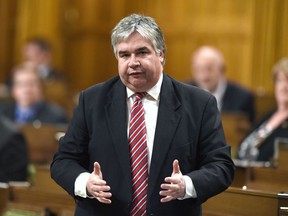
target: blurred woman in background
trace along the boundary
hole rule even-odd
[[[276,108],[266,114],[259,122],[256,126],[241,143],[239,147],[238,158],[243,160],[258,161],[270,161],[274,156],[274,145],[277,138],[288,138],[288,58],[284,58],[277,62],[273,68],[273,79],[275,88],[275,92]]]

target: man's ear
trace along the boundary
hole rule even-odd
[[[159,56],[160,61],[163,65],[164,61],[164,52],[162,51],[160,51]]]

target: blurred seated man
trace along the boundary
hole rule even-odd
[[[225,78],[225,63],[222,54],[218,50],[213,47],[207,46],[201,47],[193,53],[191,61],[192,65],[192,73],[194,80],[193,84],[212,93],[216,97],[218,108],[221,112],[238,113],[243,113],[247,115],[251,123],[253,122],[254,118],[254,95],[249,91],[237,84],[233,83],[229,81]]]
[[[288,58],[283,58],[274,66],[273,71],[273,78],[275,95],[276,103],[276,108],[266,113],[256,126],[242,142],[241,142],[238,154],[239,159],[254,161],[269,161],[273,158],[274,154],[274,143],[277,138],[288,138]]]
[[[34,64],[38,65],[40,75],[45,82],[46,94],[46,98],[47,98],[63,107],[68,108],[71,102],[68,100],[71,96],[71,91],[70,84],[65,74],[55,69],[53,62],[53,54],[54,54],[51,43],[47,39],[39,37],[34,37],[26,40],[23,46],[22,55],[23,53],[23,60],[26,62],[30,62]]]
[[[39,67],[39,72],[41,77],[45,80],[59,80],[63,79],[63,74],[62,74],[55,69],[52,65],[52,47],[50,43],[46,39],[42,38],[34,37],[36,38],[29,38],[25,43],[23,49],[23,55],[24,61],[32,62],[33,63],[38,65]]]
[[[44,89],[43,80],[40,76],[38,72],[38,67],[33,64],[26,63],[16,67],[12,73],[12,79],[11,94],[14,100],[10,103],[3,104],[0,110],[0,113],[15,122],[21,124],[37,122],[45,123],[64,124],[68,122],[66,112],[60,107],[48,102],[44,98]]]
[[[23,136],[14,124],[9,120],[1,116],[0,117],[0,134],[1,132],[0,141],[0,182],[19,181],[26,181],[27,178],[28,154],[27,145]]]

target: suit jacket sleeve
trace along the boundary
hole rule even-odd
[[[57,152],[54,157],[53,161],[51,165],[51,175],[53,179],[67,191],[70,195],[74,196],[74,184],[76,179],[80,173],[88,171],[88,167],[89,159],[87,143],[89,142],[89,136],[87,132],[86,124],[84,116],[84,93],[82,92],[79,99],[79,103],[77,107],[74,111],[74,116],[72,120],[64,137],[61,138],[59,144],[59,148]]]
[[[205,107],[201,121],[200,132],[199,134],[197,158],[197,164],[198,169],[188,174],[192,180],[197,193],[197,200],[201,203],[205,201],[209,198],[221,192],[227,188],[231,183],[233,179],[234,175],[234,165],[231,159],[230,154],[230,147],[226,143],[221,121],[221,117],[219,112],[218,112],[215,98],[211,96],[208,101]]]

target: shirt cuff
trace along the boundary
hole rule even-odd
[[[94,198],[89,196],[88,197],[86,190],[86,186],[89,178],[91,174],[87,172],[83,172],[85,173],[81,173],[76,179],[74,185],[74,192],[75,196],[79,196],[83,198]]]
[[[178,198],[178,200],[182,200],[190,198],[197,198],[197,194],[192,180],[189,176],[185,175],[183,175],[183,176],[185,183],[186,189],[185,196],[181,198]]]

